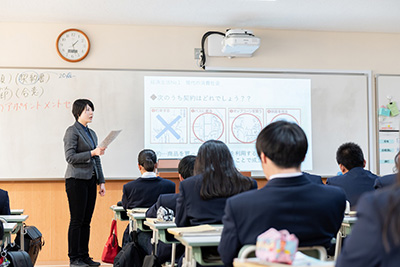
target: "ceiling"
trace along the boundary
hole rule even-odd
[[[196,26],[214,28],[245,28],[251,30],[255,28],[305,30],[342,31],[400,33],[400,0],[278,0],[274,1],[270,0],[141,0],[69,0],[65,1],[53,0],[0,0],[1,11],[0,22],[13,22],[79,24],[114,24],[139,25],[190,26]]]

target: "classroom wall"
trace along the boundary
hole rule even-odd
[[[46,24],[11,23],[0,23],[0,67],[47,68],[81,68],[138,69],[199,70],[194,59],[194,48],[199,48],[202,35],[207,31],[214,30],[224,31],[226,28],[180,27],[163,27],[112,25]],[[375,73],[400,73],[400,52],[400,34],[350,33],[252,29],[261,40],[261,47],[252,58],[207,58],[207,66],[222,67],[313,70],[371,70]],[[1,182],[0,187],[9,191],[11,208],[24,208],[29,217],[27,224],[37,226],[42,232],[46,240],[46,244],[39,256],[39,261],[67,260],[67,228],[69,218],[67,201],[63,181],[44,181],[38,182],[26,181]],[[99,259],[108,235],[111,221],[113,215],[109,207],[121,198],[123,184],[127,181],[108,181],[106,198],[99,197],[93,219],[90,248],[91,254],[95,259]],[[57,54],[55,43],[59,33],[68,28],[79,28],[89,36],[91,43],[91,50],[87,58],[78,63],[70,63],[62,60]],[[118,227],[120,243],[122,241],[122,233],[127,223],[119,222]],[[138,151],[132,151],[132,159],[136,158]],[[39,151],[25,151],[25,153],[43,153]],[[45,162],[42,168],[46,168]],[[106,176],[108,170],[104,170]]]

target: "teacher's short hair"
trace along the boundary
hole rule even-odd
[[[308,146],[307,138],[301,127],[294,123],[283,121],[278,121],[270,124],[261,131],[257,138],[256,145],[257,152],[260,157],[262,152],[267,157],[275,163],[278,167],[285,168],[299,167],[304,160],[307,152]]]
[[[94,112],[94,105],[90,100],[86,99],[77,99],[73,104],[72,109],[72,113],[76,120],[78,120],[79,117],[85,109],[88,104],[92,109]]]

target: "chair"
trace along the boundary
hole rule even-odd
[[[218,247],[193,247],[192,249],[193,253],[193,257],[196,262],[203,266],[208,266],[213,265],[211,266],[219,265],[223,265],[221,258],[218,253],[217,248]]]
[[[240,250],[238,254],[238,258],[243,259],[248,258],[255,257],[255,255],[256,245],[244,245]]]
[[[1,223],[0,232],[0,252],[1,250],[1,249],[5,240],[4,239],[4,229],[3,224],[8,222],[4,219],[0,217],[0,225]]]
[[[324,246],[310,246],[308,247],[300,247],[299,246],[298,251],[300,251],[308,256],[318,259],[322,261],[326,261],[327,259],[327,252]]]

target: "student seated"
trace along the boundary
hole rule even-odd
[[[272,227],[278,230],[286,229],[291,233],[295,234],[299,240],[299,246],[309,246],[320,245],[327,248],[331,246],[331,241],[338,231],[343,220],[346,200],[344,192],[339,188],[322,185],[311,182],[300,170],[300,166],[306,155],[308,145],[306,136],[302,129],[296,124],[283,121],[279,121],[269,125],[260,132],[256,142],[256,149],[261,160],[262,168],[268,182],[262,189],[242,193],[227,200],[223,220],[223,230],[218,250],[225,266],[232,266],[233,262],[242,246],[256,243],[257,236]]]
[[[160,206],[166,207],[174,211],[174,215],[175,214],[176,204],[176,200],[178,196],[178,194],[163,194],[158,197],[157,202],[148,209],[146,213],[146,217],[152,218],[156,218],[157,216],[157,212]],[[190,155],[188,155],[181,159],[178,166],[178,172],[179,180],[182,181],[187,178],[193,176],[194,163],[195,163],[196,156]]]
[[[0,215],[10,215],[10,210],[9,199],[8,192],[4,190],[0,189]]]
[[[199,225],[202,224],[221,224],[226,200],[229,197],[248,190],[257,188],[257,184],[255,180],[244,176],[235,168],[234,162],[229,149],[223,142],[216,140],[209,140],[202,144],[199,149],[194,168],[194,176],[186,179],[180,183],[179,189],[180,191],[177,200],[175,222],[178,227]]]
[[[393,170],[395,173],[379,177],[375,180],[374,187],[375,189],[379,189],[385,187],[395,184],[397,176],[398,171],[397,167],[394,167],[394,170]],[[398,164],[398,159],[400,152],[398,152],[395,157],[394,160],[395,163]]]
[[[154,151],[150,149],[143,149],[138,156],[138,167],[142,176],[127,183],[123,187],[122,205],[125,210],[140,207],[147,208],[153,205],[161,194],[171,193],[175,193],[175,183],[169,180],[160,177],[156,175],[155,170],[157,167],[157,157]]]
[[[141,176],[135,180],[126,183],[123,187],[122,205],[125,210],[138,207],[143,208],[151,207],[157,200],[161,194],[174,193],[175,191],[175,183],[169,180],[160,177],[156,175],[155,171],[157,167],[157,157],[155,152],[150,149],[143,149],[138,156],[138,166]],[[138,235],[139,243],[149,255],[151,252],[151,248],[150,243],[151,233],[139,232],[138,230]],[[128,225],[124,233],[123,242],[123,246],[129,241],[129,227]]]
[[[357,144],[349,142],[341,145],[337,150],[336,159],[341,171],[344,175],[328,178],[326,184],[341,187],[345,191],[347,199],[350,203],[351,210],[355,210],[359,197],[365,192],[374,190],[374,184],[377,176],[369,171],[364,169],[366,163],[361,148]]]
[[[391,174],[380,177],[379,177],[375,180],[374,187],[376,189],[385,188],[390,186],[394,184],[395,184],[397,175],[398,175],[396,172],[395,174]]]
[[[146,217],[153,218],[157,218],[157,211],[161,206],[166,207],[174,211],[175,215],[176,205],[176,200],[179,194],[161,194],[154,205],[148,209],[146,213]],[[178,166],[178,173],[180,181],[182,181],[187,178],[193,176],[193,172],[196,156],[190,155],[181,159]],[[166,262],[171,259],[172,245],[159,242],[157,249],[157,255],[159,263],[162,264]],[[185,247],[181,244],[177,244],[176,249],[176,259],[180,258],[184,252]]]
[[[360,199],[357,208],[357,221],[352,229],[351,234],[343,245],[343,249],[337,260],[336,266],[339,267],[390,266],[396,267],[400,265],[400,177],[397,177],[395,185],[364,194]]]
[[[303,175],[307,178],[312,182],[313,182],[317,184],[322,184],[320,185],[324,184],[322,180],[322,177],[318,175],[311,174],[306,172],[303,172]]]

